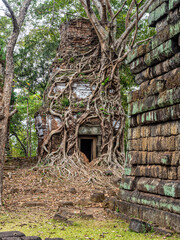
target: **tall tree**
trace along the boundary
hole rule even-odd
[[[10,116],[13,113],[9,113],[10,105],[11,98],[12,86],[14,71],[14,62],[13,55],[17,40],[23,23],[29,7],[32,0],[24,0],[20,9],[17,17],[15,13],[8,2],[9,1],[3,0],[2,0],[9,12],[9,15],[12,21],[13,26],[13,30],[10,36],[6,49],[6,63],[5,76],[3,92],[3,101],[4,113],[4,117],[1,121],[0,119],[0,124],[2,127],[1,136],[1,140],[2,144],[0,146],[0,205],[2,205],[3,180],[3,169],[5,154],[5,148],[7,137],[7,132],[8,120]]]

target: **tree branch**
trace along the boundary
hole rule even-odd
[[[116,14],[115,14],[112,18],[111,24],[112,23],[122,10],[127,1],[128,0],[125,0],[123,4]]]
[[[21,28],[21,27],[23,23],[28,9],[32,0],[24,0],[24,1],[20,10],[20,13],[17,20],[18,22],[19,27]]]
[[[116,42],[115,46],[116,44],[116,48],[118,51],[121,45],[124,40],[125,39],[126,39],[129,34],[136,25],[137,19],[135,19],[128,27],[125,31],[121,36],[119,39],[118,38]],[[142,6],[144,6],[142,11],[139,15],[138,21],[143,17],[145,13],[153,2],[155,0],[146,0],[145,4]]]
[[[10,111],[9,118],[10,118],[16,113],[19,111],[16,109],[14,109],[11,113]]]
[[[27,153],[26,148],[18,136],[16,132],[13,131],[12,136],[15,136],[18,141],[23,149],[25,154],[26,157],[27,155]]]
[[[9,4],[6,0],[2,0],[4,4],[8,10],[10,14],[10,16],[12,20],[14,29],[14,31],[19,30],[19,27],[17,19],[14,13],[14,12]]]
[[[88,17],[90,20],[95,30],[101,44],[101,46],[102,46],[104,42],[108,35],[108,32],[103,28],[98,19],[93,11],[90,6],[90,0],[80,0],[80,1],[84,8]]]

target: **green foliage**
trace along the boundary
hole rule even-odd
[[[31,156],[36,156],[37,146],[37,136],[35,128],[34,119],[34,115],[40,107],[42,103],[41,99],[40,94],[37,93],[33,95],[29,95],[27,91],[22,90],[18,92],[18,93],[13,91],[11,100],[11,104],[14,104],[16,101],[16,107],[18,111],[11,119],[10,126],[10,145],[11,155],[15,157],[21,156],[25,156],[24,150],[23,149],[21,145],[15,136],[14,133],[16,133],[23,144],[24,144],[25,148],[27,148],[27,127],[30,133],[30,127],[31,129],[31,137],[30,142],[31,140],[32,149]],[[27,117],[27,115],[27,103],[29,106],[29,113]],[[29,125],[27,125],[27,118],[28,116],[29,118]]]
[[[66,97],[65,97],[61,99],[61,105],[64,107],[68,107],[70,103],[68,98]]]
[[[105,81],[100,84],[103,86],[105,86],[109,80],[109,77],[108,77],[104,80]]]
[[[63,58],[59,58],[58,60],[60,64],[61,63],[63,62]]]
[[[74,63],[75,62],[75,58],[73,57],[70,58],[70,63]]]
[[[79,104],[80,108],[84,107],[85,106],[82,100]]]
[[[109,114],[106,109],[102,108],[100,108],[100,109],[104,115],[109,115]]]

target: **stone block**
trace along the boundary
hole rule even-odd
[[[175,149],[176,151],[180,151],[180,135],[179,135],[175,137]]]
[[[151,66],[155,64],[159,63],[167,59],[168,58],[172,57],[176,52],[177,54],[178,46],[176,42],[172,40],[168,40],[168,41],[162,44],[156,48],[151,51],[151,52],[146,54],[144,58],[144,61],[147,66]],[[141,71],[144,70],[143,68]]]
[[[142,161],[141,162],[142,156],[142,155],[140,151],[130,151],[132,152],[128,152],[127,154],[129,162],[131,165],[136,165],[141,163]]]
[[[180,215],[178,214],[168,212],[156,209],[154,209],[151,207],[144,206],[130,202],[120,201],[118,203],[118,208],[122,211],[120,212],[128,215],[132,215],[132,211],[133,209],[136,213],[135,217],[139,218],[145,221],[150,222],[153,224],[169,229],[178,233],[180,233]]]
[[[137,58],[138,58],[146,54],[147,50],[146,49],[146,45],[143,45],[139,46],[135,48],[128,54],[127,59],[127,64],[131,63],[131,62]]]
[[[175,120],[179,119],[180,108],[180,104],[177,104],[172,106],[163,108],[162,109],[158,109],[153,111],[140,114],[137,115],[130,118],[130,122],[129,123],[130,127],[135,127],[138,125],[146,125],[154,123],[170,121],[171,120]]]
[[[148,164],[147,163],[147,152],[141,152],[141,159],[140,159],[139,159],[138,163],[142,165]],[[141,160],[141,162],[139,161]]]
[[[168,24],[168,16],[167,15],[165,16],[160,20],[157,22],[155,28],[157,33],[158,33],[164,29]]]
[[[159,183],[158,193],[161,195],[162,195],[174,198],[180,198],[180,182],[174,181],[161,181],[160,185]]]
[[[98,202],[96,203],[103,202],[105,198],[105,197],[104,193],[100,192],[96,192],[94,193],[90,196],[90,200],[93,202]]]
[[[175,24],[179,21],[180,17],[180,8],[176,8],[172,10],[171,10],[168,15],[167,20],[169,24],[171,24],[175,23]]]
[[[179,181],[180,179],[180,166],[176,169],[178,169],[177,172],[177,177]]]
[[[164,2],[153,11],[150,13],[148,21],[149,22],[149,26],[154,27],[155,27],[156,23],[162,18],[168,14],[168,6],[167,2]]]
[[[177,167],[169,167],[168,170],[168,179],[172,180],[176,180],[177,178]]]
[[[140,146],[142,151],[147,151],[148,149],[149,138],[141,138],[141,146]]]
[[[180,102],[180,87],[179,87],[171,89],[161,92],[158,96],[156,95],[152,96],[148,96],[143,99],[129,104],[128,113],[130,116],[135,115],[139,113],[145,112],[158,109],[158,108],[162,108],[167,106],[174,105]],[[148,114],[147,117],[145,118],[148,118]],[[150,115],[149,119],[151,117]]]
[[[143,177],[141,178],[137,181],[137,189],[142,192],[150,192],[148,193],[158,194],[158,188],[160,183],[160,179],[145,178]]]
[[[8,231],[6,232],[0,232],[0,238],[4,238],[15,237],[24,237],[25,235],[25,234],[19,231]]]
[[[179,73],[179,69],[175,69],[177,68],[180,66],[180,51],[173,56],[173,57],[162,62],[154,66],[148,68],[135,76],[135,81],[137,84],[141,84],[145,81],[155,78],[163,74],[165,74],[174,69],[174,72],[168,74],[172,77],[174,73],[175,72]]]
[[[41,238],[37,236],[26,236],[21,238],[23,240],[41,240]]]
[[[121,189],[119,193],[119,196],[121,200],[126,201],[132,203],[138,204],[154,208],[161,210],[168,211],[174,213],[180,214],[180,200],[178,199],[173,199],[168,197],[160,196],[159,196],[152,194],[136,191],[128,191]]]
[[[141,150],[141,139],[138,139],[134,140],[129,140],[128,143],[127,150],[130,151],[136,151]]]
[[[171,164],[171,160],[172,156],[171,153],[163,153],[162,155],[161,153],[159,157],[158,155],[158,162],[160,162],[160,164],[165,165],[170,165]]]
[[[137,139],[141,137],[140,132],[141,134],[141,128],[139,127],[135,128],[133,128],[128,130],[129,132],[128,136],[130,140],[131,139]]]
[[[151,225],[145,222],[141,221],[137,219],[131,219],[131,221],[129,227],[130,230],[137,233],[145,233],[151,231]]]
[[[163,3],[166,2],[168,2],[168,0],[156,0],[150,5],[149,9],[149,13],[153,12],[153,11]]]
[[[132,191],[133,190],[135,189],[136,183],[136,178],[134,177],[127,176],[123,176],[120,184],[120,188]]]
[[[130,65],[131,72],[134,74],[138,73],[142,71],[148,67],[145,62],[144,59],[144,57],[139,57],[139,58],[133,61]]]
[[[152,165],[154,166],[137,166],[135,172],[135,176],[138,177],[150,177],[154,178],[167,179],[168,177],[168,168],[164,166],[154,165],[156,166]]]
[[[180,165],[180,152],[178,151],[174,151],[172,154],[172,159],[171,164],[172,166],[176,166]]]
[[[0,239],[2,240],[21,240],[21,237],[4,237],[2,238]]]
[[[170,0],[169,3],[169,10],[171,10],[178,6],[180,4],[180,0]]]

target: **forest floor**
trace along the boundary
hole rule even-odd
[[[16,166],[15,170],[10,164],[6,169],[4,175],[4,186],[3,207],[0,208],[0,231],[12,231],[14,230],[23,232],[28,236],[39,236],[43,239],[50,237],[60,237],[66,240],[78,240],[83,239],[98,240],[103,238],[108,240],[119,239],[129,240],[134,239],[144,240],[147,239],[179,239],[177,235],[170,236],[170,237],[156,234],[152,232],[147,234],[139,234],[129,231],[127,223],[116,218],[114,218],[105,211],[102,203],[96,203],[89,200],[93,192],[104,192],[106,197],[118,194],[118,187],[116,186],[107,189],[93,185],[86,185],[78,179],[78,182],[59,179],[47,172],[37,170],[37,168],[32,169],[33,163]],[[59,219],[53,219],[54,216],[58,211],[62,217],[68,217],[68,221],[59,221]]]

